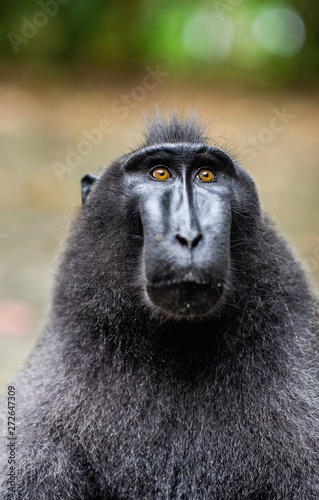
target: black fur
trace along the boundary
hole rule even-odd
[[[230,269],[225,279],[223,296],[211,313],[199,318],[174,318],[153,307],[142,289],[141,262],[143,251],[143,224],[127,184],[124,168],[132,156],[126,155],[113,163],[85,193],[85,204],[76,218],[63,255],[57,276],[50,318],[37,346],[26,365],[11,384],[17,389],[17,498],[38,500],[57,499],[152,499],[233,500],[237,499],[308,500],[319,498],[319,438],[318,367],[319,356],[317,302],[301,267],[285,241],[275,230],[260,207],[252,179],[235,163],[234,189],[231,199]],[[144,147],[170,143],[182,143],[183,154],[191,150],[191,144],[207,144],[203,133],[194,120],[183,122],[174,117],[167,124],[160,120],[150,127]],[[6,438],[1,449],[2,484],[0,498],[8,498]],[[2,403],[3,428],[6,434],[6,402]]]

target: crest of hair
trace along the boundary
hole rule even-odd
[[[146,132],[144,145],[148,146],[156,144],[169,143],[178,143],[183,142],[196,144],[201,143],[207,143],[208,139],[205,135],[205,128],[200,125],[195,112],[192,112],[188,117],[184,116],[178,117],[174,111],[171,111],[164,116],[158,109],[155,114],[147,117],[148,131]]]

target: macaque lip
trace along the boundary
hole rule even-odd
[[[195,316],[204,316],[211,312],[219,300],[223,292],[223,288],[221,284],[214,286],[206,282],[183,281],[173,280],[168,280],[153,284],[148,284],[146,288],[149,299],[154,305],[172,316],[188,318]]]

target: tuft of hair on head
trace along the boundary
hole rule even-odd
[[[161,112],[157,109],[153,116],[148,115],[147,118],[148,129],[145,136],[144,146],[166,143],[176,143],[207,144],[208,140],[205,134],[205,127],[199,124],[197,116],[195,112],[190,113],[186,118],[185,114],[180,117],[172,110],[164,116]]]

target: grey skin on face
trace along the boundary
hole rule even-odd
[[[229,273],[231,216],[230,199],[233,179],[236,175],[231,160],[226,154],[215,148],[198,145],[169,144],[156,148],[145,149],[142,161],[139,153],[129,158],[124,168],[127,173],[130,195],[135,198],[142,224],[144,245],[143,252],[146,291],[150,302],[163,312],[178,318],[191,318],[195,316],[204,316],[213,310],[222,295],[224,285]]]

